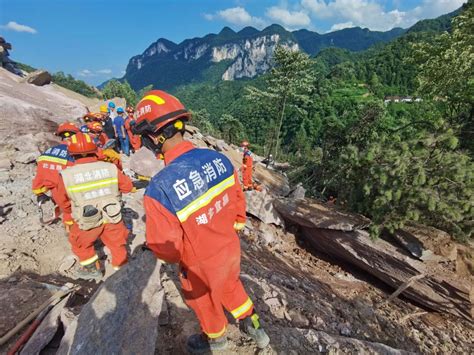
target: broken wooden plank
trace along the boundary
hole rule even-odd
[[[345,213],[340,224],[337,219],[339,214],[326,213],[323,206],[317,209],[317,202],[310,200],[303,200],[294,204],[278,202],[275,206],[284,219],[300,226],[304,238],[316,249],[330,256],[359,267],[395,289],[406,283],[414,277],[414,280],[401,294],[420,305],[439,312],[449,313],[472,321],[474,314],[474,292],[471,280],[458,278],[453,272],[433,263],[427,264],[409,257],[403,253],[395,246],[381,239],[373,241],[367,232],[356,229],[357,216],[353,217]],[[350,227],[354,230],[336,230],[334,226]],[[415,276],[425,274],[425,277],[419,279]],[[317,211],[315,215],[311,213]]]
[[[56,305],[53,308],[44,319],[22,349],[20,353],[22,355],[26,355],[39,354],[50,342],[53,338],[57,331],[60,323],[61,314],[69,299],[71,295],[68,295]]]
[[[125,266],[114,274],[103,283],[92,298],[83,308],[78,318],[68,327],[62,340],[57,354],[153,354],[158,333],[158,321],[164,294],[160,280],[160,263],[151,251],[138,248],[133,259]]]

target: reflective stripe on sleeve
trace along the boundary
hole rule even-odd
[[[253,305],[252,299],[248,298],[245,303],[235,309],[231,311],[231,313],[235,319],[237,319],[244,314],[250,310]]]
[[[67,191],[70,192],[79,192],[92,190],[94,189],[113,185],[118,184],[118,178],[110,178],[108,179],[100,180],[92,182],[75,185],[70,185],[72,186],[67,187]]]
[[[37,159],[37,163],[38,162],[44,161],[57,163],[59,164],[66,165],[68,162],[68,160],[66,159],[54,157],[46,156],[41,156]]]
[[[207,206],[212,200],[223,192],[227,189],[235,185],[234,174],[228,178],[224,180],[220,183],[210,189],[205,193],[176,213],[177,216],[180,222],[185,222],[189,216],[201,208]]]

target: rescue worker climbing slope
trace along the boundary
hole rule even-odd
[[[253,188],[253,159],[252,154],[249,148],[249,144],[247,141],[243,141],[241,145],[243,149],[242,170],[243,186],[244,190],[252,190]]]
[[[78,273],[78,277],[86,279],[98,279],[102,276],[98,259],[93,243],[100,238],[109,249],[112,255],[111,265],[117,269],[127,262],[127,252],[125,248],[128,232],[122,220],[121,205],[121,193],[131,192],[134,188],[132,181],[119,170],[115,165],[97,160],[97,147],[88,134],[79,133],[72,137],[68,145],[68,151],[75,159],[75,165],[61,172],[58,190],[58,203],[63,210],[71,215],[71,220],[64,222],[71,225],[69,238],[73,253],[79,258],[80,264],[84,267]]]
[[[184,124],[191,115],[176,98],[162,91],[156,90],[147,93],[137,106],[137,120],[134,132],[141,134],[143,145],[164,159],[166,167],[151,180],[145,194],[144,201],[146,216],[146,238],[148,247],[162,260],[172,263],[179,263],[181,284],[185,301],[194,311],[200,322],[203,334],[195,334],[188,339],[187,348],[192,353],[200,353],[211,350],[224,350],[227,346],[225,309],[240,321],[241,328],[257,342],[258,347],[265,348],[270,341],[261,326],[253,305],[240,280],[240,243],[236,232],[245,226],[245,201],[235,170],[227,157],[213,150],[196,148],[189,142],[183,140]]]
[[[46,150],[37,160],[37,169],[35,178],[33,179],[32,186],[33,192],[37,197],[38,203],[44,203],[50,198],[46,193],[50,190],[53,201],[57,206],[57,190],[59,183],[60,177],[59,173],[65,168],[74,164],[74,160],[67,150],[67,140],[79,132],[79,128],[72,123],[67,122],[59,125],[55,134],[61,138],[61,143]],[[56,217],[59,217],[59,210],[56,210]]]

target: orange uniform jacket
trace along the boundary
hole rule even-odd
[[[141,137],[138,135],[134,135],[132,131],[131,123],[133,120],[133,116],[128,116],[125,120],[125,128],[127,132],[132,148],[136,151],[140,149],[141,145]]]
[[[238,238],[234,229],[234,223],[244,223],[246,206],[244,197],[235,171],[230,161],[224,155],[212,150],[195,148],[190,142],[184,142],[165,154],[166,168],[153,177],[145,193],[144,202],[146,212],[147,244],[159,258],[172,263],[178,262],[188,267],[208,258],[227,246],[238,243]]]
[[[70,216],[72,212],[71,203],[68,197],[67,192],[63,181],[60,177],[57,192],[57,200],[56,202],[65,213]],[[125,175],[118,169],[118,182],[119,190],[123,193],[130,193],[133,189],[133,185],[131,179]],[[81,164],[94,162],[99,160],[94,157],[86,157],[88,158],[83,158],[76,161],[76,164]],[[70,222],[73,220],[65,221],[66,222]]]
[[[253,314],[253,303],[246,292],[240,279],[240,242],[234,226],[241,228],[245,220],[246,203],[235,170],[228,158],[222,154],[208,149],[197,149],[189,142],[183,142],[164,154],[166,167],[153,178],[145,193],[144,201],[146,216],[146,237],[148,246],[159,258],[172,263],[179,262],[181,287],[186,304],[193,309],[200,322],[202,330],[211,338],[221,337],[226,332],[227,320],[223,308],[230,312],[238,320]]]
[[[33,192],[37,195],[47,192],[49,190],[55,190],[59,183],[60,177],[59,172],[69,166],[74,165],[74,159],[68,153],[66,144],[63,143],[46,150],[37,160],[37,170],[35,178],[33,179],[32,186]]]
[[[243,184],[245,188],[248,188],[253,186],[253,158],[251,153],[249,150],[245,151],[244,150],[243,159],[243,169],[242,173],[243,177]]]

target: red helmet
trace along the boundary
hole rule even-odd
[[[69,122],[65,122],[65,123],[60,124],[57,129],[55,135],[60,136],[69,137],[80,132],[79,128],[73,123]]]
[[[249,147],[250,145],[248,141],[244,141],[241,143],[241,147]]]
[[[179,120],[189,120],[191,116],[190,112],[186,110],[183,104],[178,99],[171,95],[159,90],[152,90],[146,94],[137,105],[136,110],[136,124],[134,128],[134,131],[139,134],[148,133],[155,133],[159,131],[169,123]]]
[[[71,139],[68,144],[68,152],[72,155],[76,155],[96,153],[97,151],[97,146],[89,135],[81,132],[80,132],[75,135],[71,137]]]
[[[86,124],[90,132],[97,133],[101,133],[103,131],[103,127],[101,123],[96,121]]]

